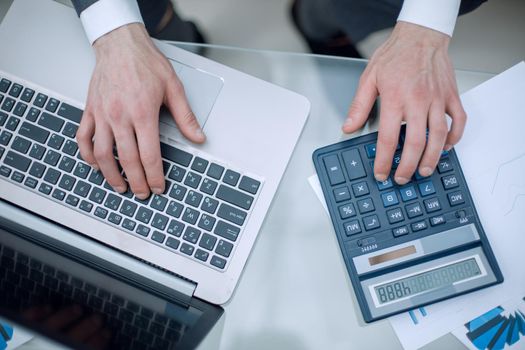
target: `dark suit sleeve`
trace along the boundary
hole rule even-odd
[[[78,15],[78,16],[87,8],[99,0],[72,0],[73,5]]]

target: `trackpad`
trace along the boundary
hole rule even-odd
[[[191,107],[201,126],[204,127],[207,119],[216,101],[224,83],[222,78],[200,70],[185,65],[170,59],[171,62],[178,76],[182,82]],[[172,126],[176,126],[172,117],[167,109],[163,108],[160,113],[161,123],[165,123]]]

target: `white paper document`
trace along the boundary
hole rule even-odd
[[[417,349],[452,331],[458,335],[465,334],[465,324],[505,303],[514,305],[525,296],[525,96],[525,61],[517,65],[462,95],[461,99],[468,116],[468,120],[462,140],[455,148],[478,213],[483,226],[505,279],[504,283],[462,296],[451,299],[406,313],[391,317],[390,322],[405,349]],[[326,208],[318,179],[316,175],[308,180]],[[466,336],[459,339],[464,341]]]

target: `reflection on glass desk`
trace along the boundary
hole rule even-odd
[[[377,120],[371,120],[364,128],[352,135],[344,135],[341,130],[348,108],[355,93],[359,77],[366,64],[366,60],[211,46],[205,46],[202,54],[218,62],[305,95],[311,102],[311,114],[296,148],[236,292],[229,304],[225,306],[226,319],[221,344],[221,349],[317,349],[321,348],[346,349],[402,349],[387,320],[365,326],[360,314],[329,218],[306,180],[315,171],[310,157],[314,149],[345,139],[377,130]],[[459,92],[463,92],[490,78],[491,74],[457,70],[456,74]],[[449,335],[429,345],[424,349],[465,349],[461,343]],[[198,45],[177,43],[180,47],[188,49],[202,48]]]

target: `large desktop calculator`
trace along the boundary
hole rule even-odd
[[[370,322],[417,307],[470,292],[502,282],[503,277],[482,227],[459,163],[454,150],[443,152],[435,172],[430,177],[421,177],[418,173],[407,185],[399,186],[393,180],[393,175],[401,158],[405,129],[403,125],[398,147],[394,157],[391,175],[385,182],[377,182],[372,175],[376,150],[377,132],[358,137],[318,149],[313,153],[313,159],[345,263],[365,321]]]

